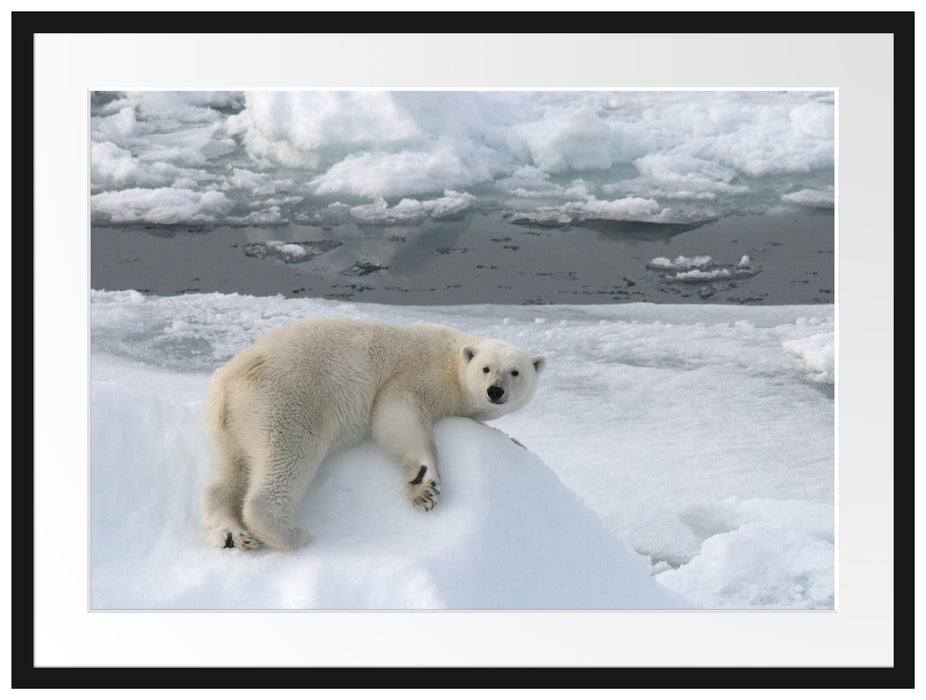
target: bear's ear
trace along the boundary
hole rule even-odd
[[[543,370],[546,364],[546,360],[545,356],[540,355],[532,357],[532,361],[536,374],[539,375]]]
[[[477,353],[478,351],[476,347],[469,345],[465,345],[461,350],[461,355],[465,362],[469,363]]]

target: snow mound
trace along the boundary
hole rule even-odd
[[[835,195],[832,189],[825,190],[803,189],[802,190],[781,196],[781,201],[786,203],[815,208],[833,209],[835,205]]]
[[[811,380],[818,383],[834,383],[835,375],[835,356],[834,339],[832,333],[820,333],[804,338],[782,342],[783,348],[800,359]]]
[[[218,221],[217,217],[229,211],[232,203],[222,192],[209,191],[201,193],[193,190],[176,187],[163,187],[154,189],[135,188],[92,195],[91,202],[94,212],[111,223],[137,223],[146,222],[160,224],[175,224],[183,222],[202,223],[214,223]]]
[[[379,197],[371,204],[360,205],[349,208],[350,216],[358,222],[366,224],[390,224],[399,223],[406,224],[419,222],[428,217],[439,219],[457,215],[473,207],[476,199],[473,195],[446,190],[443,197],[427,200],[419,200],[411,198],[403,198],[395,207],[389,207],[385,199]],[[338,202],[328,207],[329,210],[342,205]]]
[[[811,609],[834,607],[834,510],[832,505],[807,501],[745,500],[731,498],[717,504],[692,508],[679,516],[697,536],[704,537],[699,556],[677,569],[664,571],[656,577],[658,581],[698,604],[714,609],[755,609],[770,608]],[[757,578],[763,581],[762,587],[755,584]]]
[[[106,378],[95,378],[92,388],[92,608],[97,609],[632,609],[687,608],[691,605],[654,581],[647,561],[616,535],[534,455],[516,445],[500,431],[464,418],[449,418],[434,426],[445,491],[437,508],[428,514],[417,511],[408,502],[399,468],[369,440],[326,461],[296,515],[297,523],[313,534],[313,544],[297,552],[221,550],[209,547],[200,528],[199,496],[209,479],[209,449],[196,392],[205,388],[208,377],[138,368],[123,360],[97,358],[106,365]]]

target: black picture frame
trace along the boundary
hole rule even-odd
[[[40,667],[35,664],[34,645],[33,485],[34,387],[36,373],[42,370],[34,365],[34,190],[33,149],[37,136],[34,129],[34,56],[36,35],[62,33],[145,33],[280,32],[280,28],[325,27],[326,31],[383,32],[389,27],[402,27],[402,32],[433,31],[435,27],[453,28],[456,33],[585,33],[619,26],[621,34],[668,33],[813,33],[890,34],[894,49],[894,132],[905,145],[894,144],[894,231],[913,232],[914,215],[914,120],[914,12],[681,12],[583,12],[491,13],[491,20],[481,13],[338,13],[13,12],[12,17],[12,218],[11,255],[13,260],[11,325],[17,339],[12,348],[12,453],[11,486],[13,496],[11,660],[12,688],[658,688],[912,688],[914,683],[914,568],[909,563],[914,549],[914,468],[901,445],[913,442],[906,420],[894,427],[894,663],[892,667],[750,668],[714,667],[589,668],[217,668]],[[893,279],[895,329],[893,361],[896,367],[914,368],[910,322],[899,322],[912,312],[914,276],[898,274]],[[894,415],[913,415],[912,382],[896,382],[894,388]],[[901,270],[914,243],[912,239],[895,248],[894,269]]]

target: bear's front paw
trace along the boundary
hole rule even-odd
[[[416,475],[408,484],[410,495],[413,505],[424,511],[430,511],[436,504],[441,491],[441,485],[440,478],[435,469],[425,466],[421,466]]]

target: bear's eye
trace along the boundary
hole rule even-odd
[[[511,372],[511,376],[515,377],[519,376],[519,374],[518,370],[512,370]]]
[[[490,371],[488,366],[487,366],[483,368],[483,372],[486,373],[488,373]]]

